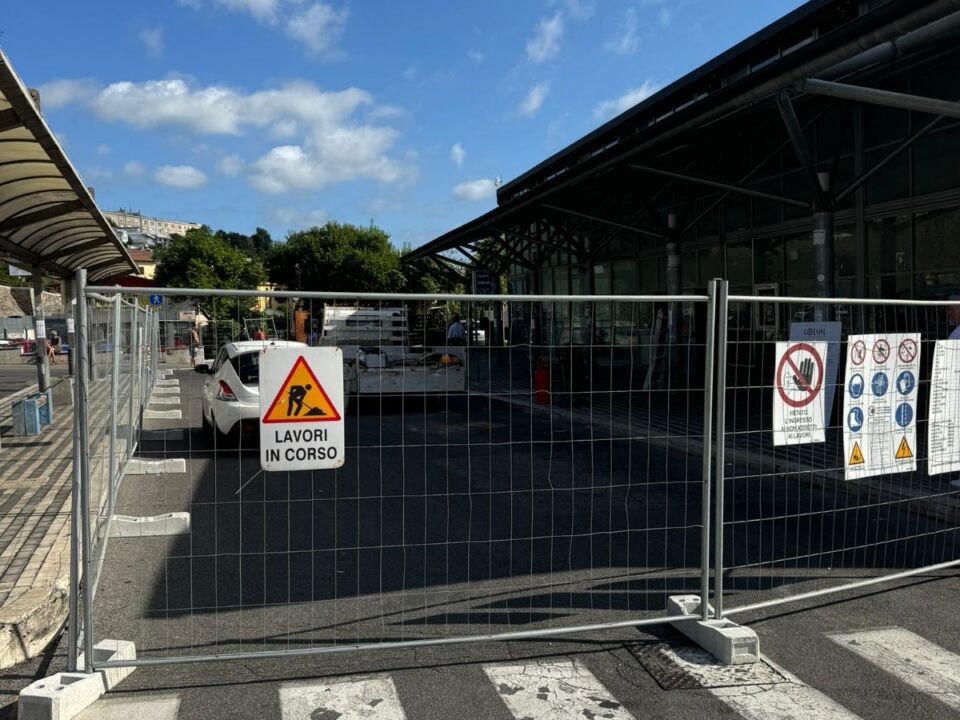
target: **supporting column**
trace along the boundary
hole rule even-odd
[[[821,298],[836,298],[834,276],[834,216],[832,211],[820,210],[813,213],[813,220],[814,224],[812,237],[816,286],[816,297]],[[816,322],[829,321],[831,312],[829,305],[817,305],[815,309],[815,318]],[[829,193],[829,175],[825,173],[818,173],[818,179],[825,195]]]
[[[43,272],[39,266],[34,265],[32,269],[33,291],[33,311],[35,324],[38,388],[39,392],[44,392],[50,388],[50,382],[49,364],[47,352],[45,317],[42,299],[43,287]]]
[[[667,294],[677,296],[681,294],[681,285],[679,243],[678,220],[676,213],[669,213],[667,217],[668,234],[667,251],[667,269],[666,274]],[[679,329],[681,308],[679,304],[671,301],[668,305],[667,318],[668,327],[667,338],[667,353],[669,378],[676,378],[677,364],[679,355],[677,351],[679,340]]]

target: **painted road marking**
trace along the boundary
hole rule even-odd
[[[169,696],[145,698],[129,697],[106,697],[95,702],[77,716],[74,720],[128,720],[132,718],[140,718],[152,720],[176,720],[179,710],[180,701],[179,696]]]
[[[282,720],[403,720],[405,716],[394,683],[388,674],[282,684],[279,690]]]
[[[664,651],[675,664],[697,680],[699,684],[747,720],[787,720],[815,718],[819,720],[854,720],[857,716],[824,694],[808,686],[787,671],[764,658],[757,664],[727,666],[722,664],[711,655],[699,648],[669,648]]]
[[[919,691],[933,696],[953,709],[960,712],[960,655],[955,654],[903,628],[887,628],[827,635],[830,639]]]
[[[515,718],[528,718],[532,720],[563,718],[592,718],[608,720],[635,720],[633,715],[624,708],[583,664],[576,660],[547,660],[522,664],[488,665],[484,669],[504,703]]]

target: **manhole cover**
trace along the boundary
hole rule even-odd
[[[790,681],[765,662],[742,665],[724,665],[706,651],[698,647],[663,642],[659,643],[629,645],[628,649],[664,690],[678,690],[776,684]]]

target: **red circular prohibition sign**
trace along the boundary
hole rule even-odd
[[[803,407],[811,403],[818,395],[822,385],[823,375],[823,367],[821,358],[814,348],[806,343],[799,343],[794,345],[785,353],[778,366],[777,371],[776,387],[781,398],[788,405],[796,408]],[[790,357],[799,351],[805,351],[810,353],[815,361],[817,373],[817,382],[815,387],[800,387],[808,394],[800,400],[794,400],[787,395],[782,386],[782,381],[784,366],[788,364],[798,378],[801,374],[797,366]]]

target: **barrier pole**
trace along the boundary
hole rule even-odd
[[[113,331],[110,345],[113,355],[111,389],[111,404],[109,450],[110,455],[109,464],[108,493],[108,518],[112,517],[115,505],[115,479],[117,475],[117,458],[116,453],[118,402],[120,371],[120,345],[119,341],[121,329],[121,297],[118,292],[114,297],[114,314]]]
[[[131,308],[130,319],[130,339],[129,343],[130,359],[130,399],[128,411],[128,460],[132,458],[134,450],[134,410],[136,394],[136,383],[135,379],[137,370],[136,365],[137,312],[137,305],[136,301]]]
[[[725,420],[728,328],[728,282],[723,280],[719,282],[719,291],[717,300],[718,330],[716,340],[717,350],[716,361],[717,383],[716,389],[715,458],[715,505],[714,548],[715,557],[714,596],[714,613],[716,619],[723,619],[723,556],[725,453]]]
[[[82,582],[83,602],[83,628],[84,672],[92,672],[93,651],[92,604],[93,579],[92,574],[92,538],[90,518],[90,473],[87,405],[89,389],[89,375],[87,371],[87,302],[84,291],[86,286],[86,271],[80,268],[77,272],[77,295],[76,344],[78,367],[83,369],[77,376],[77,414],[80,420],[79,425],[80,451],[74,462],[80,462],[80,508],[82,544],[83,578]]]
[[[79,633],[80,552],[80,503],[81,467],[80,456],[82,449],[80,437],[82,420],[78,395],[79,377],[83,370],[74,376],[71,391],[73,396],[73,473],[71,493],[70,540],[70,578],[68,624],[67,670],[74,673],[77,668]],[[74,331],[76,330],[77,307],[86,300],[76,280],[73,284],[74,295],[73,300]],[[71,367],[78,367],[75,362],[76,345],[74,332],[71,337]]]
[[[704,411],[703,425],[702,476],[703,486],[702,491],[701,586],[701,619],[709,620],[710,560],[711,494],[712,430],[714,386],[714,369],[716,314],[716,300],[718,279],[709,281],[706,319],[707,327],[704,363]],[[669,352],[673,353],[672,347]]]

